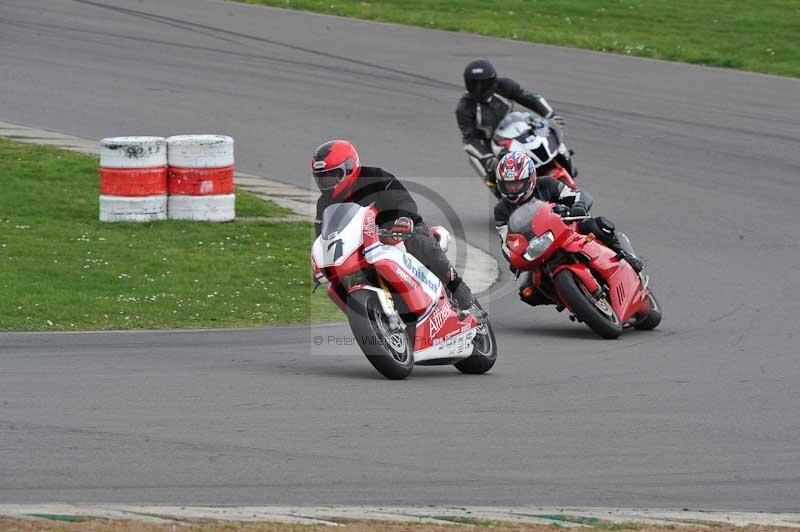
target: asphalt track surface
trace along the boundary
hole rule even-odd
[[[800,166],[800,81],[781,78],[201,0],[154,1],[1,0],[0,8],[0,119],[89,137],[217,131],[236,137],[239,169],[305,185],[309,151],[328,137],[354,138],[365,161],[406,176],[437,176],[418,180],[446,197],[459,214],[471,242],[489,251],[496,246],[489,218],[490,202],[462,155],[453,115],[462,65],[474,56],[490,56],[501,70],[548,96],[565,118],[584,182],[596,197],[595,213],[611,215],[644,257],[665,310],[663,326],[651,333],[627,332],[619,341],[604,341],[549,308],[530,309],[517,302],[507,273],[493,292],[484,296],[498,334],[502,357],[488,376],[464,377],[451,368],[418,368],[408,382],[383,381],[353,347],[314,349],[312,335],[344,335],[342,327],[104,334],[0,334],[0,500],[7,502],[85,501],[214,504],[314,504],[329,503],[598,505],[772,510],[797,510],[800,497],[800,360],[797,347],[800,265],[796,235]]]

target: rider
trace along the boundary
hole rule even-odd
[[[525,106],[544,118],[550,119],[563,128],[565,123],[541,95],[526,91],[515,81],[509,78],[498,78],[495,68],[488,60],[480,59],[468,63],[463,73],[466,91],[458,103],[456,114],[458,125],[461,131],[464,147],[474,168],[484,179],[487,186],[496,191],[495,174],[497,159],[490,146],[490,141],[495,130],[503,119],[513,108],[512,101]],[[563,154],[561,161],[572,177],[577,177],[577,172],[569,154]]]
[[[372,204],[377,208],[376,224],[385,228],[391,228],[392,233],[410,233],[409,237],[404,239],[407,251],[421,262],[445,284],[462,310],[479,311],[472,307],[475,301],[470,289],[452,266],[420,215],[415,201],[402,183],[393,175],[378,167],[361,166],[356,148],[349,142],[344,140],[334,140],[322,144],[314,152],[311,163],[313,175],[321,194],[317,202],[317,212],[315,222],[316,235],[320,236],[323,210],[332,204],[344,202],[354,202],[364,206]]]
[[[502,241],[502,249],[504,256],[508,261],[509,252],[506,242],[509,218],[516,209],[533,199],[554,204],[553,210],[559,214],[573,216],[587,216],[593,202],[591,195],[585,190],[570,188],[560,181],[548,176],[537,177],[535,166],[529,156],[525,152],[513,151],[502,156],[496,168],[497,189],[502,197],[494,209],[495,224]],[[578,231],[584,235],[592,233],[604,244],[617,253],[618,258],[626,260],[638,274],[642,271],[643,263],[634,253],[626,236],[616,231],[614,223],[603,217],[584,219],[578,223]],[[520,286],[521,299],[530,304],[540,304],[544,301],[522,296],[524,288],[532,286],[531,273],[526,271]]]

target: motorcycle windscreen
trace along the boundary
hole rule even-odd
[[[514,211],[511,216],[508,223],[509,233],[514,233],[523,234],[526,238],[530,239],[536,236],[533,231],[532,223],[540,209],[546,205],[545,203],[536,199],[532,199]]]
[[[321,228],[321,237],[326,240],[330,239],[333,234],[341,232],[354,218],[358,213],[362,207],[356,203],[339,203],[328,206],[323,212]]]
[[[530,128],[526,119],[527,115],[518,111],[510,113],[504,117],[498,125],[495,132],[495,140],[505,138],[512,139],[516,139],[524,135],[526,138],[530,133]]]

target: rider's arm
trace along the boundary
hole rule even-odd
[[[570,207],[579,203],[583,205],[588,212],[591,208],[593,203],[593,198],[586,190],[580,189],[573,189],[561,182],[548,176],[541,176],[537,185],[537,192],[541,195],[540,199],[547,202],[556,203]]]
[[[493,155],[489,144],[482,131],[477,127],[476,110],[476,103],[465,97],[460,100],[456,110],[456,117],[459,128],[461,132],[465,150],[471,155],[479,159],[487,155]]]
[[[510,217],[511,211],[503,200],[501,200],[496,205],[494,209],[494,214],[496,230],[497,230],[501,241],[501,250],[505,259],[509,261],[509,255],[510,251],[507,245],[506,240],[508,233],[508,221]]]
[[[319,237],[321,233],[322,219],[322,215],[326,205],[322,195],[318,199],[316,209],[316,215],[314,220],[315,236]]]
[[[378,209],[382,212],[391,212],[394,219],[401,217],[408,217],[416,224],[422,223],[423,219],[419,213],[417,204],[405,186],[396,178],[390,173],[383,170],[380,170],[384,185],[384,190],[378,194]]]
[[[497,93],[522,105],[530,109],[544,118],[549,118],[554,115],[554,110],[548,103],[544,97],[538,94],[529,92],[521,87],[518,83],[509,78],[498,78],[497,83]]]

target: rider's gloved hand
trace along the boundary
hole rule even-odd
[[[572,217],[580,217],[588,215],[588,211],[585,206],[581,203],[575,203],[570,209],[568,214]]]
[[[566,124],[565,120],[561,116],[557,114],[553,114],[550,118],[550,120],[557,124],[561,129],[565,128]]]
[[[391,235],[386,236],[381,239],[383,243],[393,245],[399,244],[412,234],[414,226],[413,221],[407,217],[401,217],[396,219],[391,229]]]
[[[563,217],[569,215],[570,210],[567,206],[560,204],[555,203],[557,204],[553,204],[552,210],[556,214]]]
[[[481,161],[487,176],[494,176],[495,171],[498,163],[498,159],[495,155],[491,155],[484,157]]]

